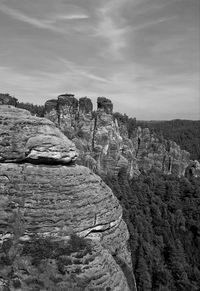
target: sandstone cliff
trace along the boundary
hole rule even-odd
[[[136,290],[134,278],[132,271],[131,258],[127,246],[129,235],[126,225],[122,219],[122,209],[109,187],[97,176],[87,168],[74,164],[77,157],[76,149],[74,145],[51,121],[32,116],[28,111],[4,105],[0,107],[0,232],[1,243],[0,256],[0,290],[59,290]],[[80,110],[78,128],[77,124],[77,103],[71,95],[67,102],[61,96],[59,99],[60,105],[55,107],[56,102],[50,101],[46,106],[50,118],[55,117],[55,122],[72,135],[81,128],[84,134],[94,143],[93,147],[99,146],[97,136],[93,137],[93,126],[96,122],[100,124],[106,124],[106,129],[116,142],[119,137],[113,130],[113,120],[108,124],[107,116],[110,112],[105,115],[106,119],[98,118],[92,124],[91,105],[87,99],[82,100],[83,104],[89,104]],[[41,255],[38,259],[37,252],[41,251]],[[68,121],[70,115],[70,124],[66,123],[66,117]],[[85,238],[79,242],[79,237]],[[73,240],[74,235],[79,235]],[[106,148],[103,144],[102,150]]]
[[[79,152],[79,162],[84,165],[90,168],[95,172],[99,174],[110,174],[117,175],[121,171],[126,171],[130,177],[137,176],[143,171],[148,171],[152,169],[156,169],[162,171],[166,174],[174,174],[180,176],[185,175],[185,170],[191,163],[188,152],[181,150],[179,146],[174,142],[158,138],[155,134],[151,134],[148,128],[142,129],[139,127],[134,129],[129,139],[127,129],[123,124],[119,124],[113,115],[113,103],[108,99],[100,96],[97,101],[97,111],[94,113],[91,100],[85,97],[78,100],[72,95],[60,95],[57,100],[53,100],[47,101],[45,105],[46,117],[55,123],[68,137],[74,141]]]

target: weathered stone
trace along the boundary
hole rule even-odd
[[[97,226],[106,230],[111,228],[110,224],[116,222],[115,228],[119,225],[122,214],[122,210],[117,200],[110,189],[106,186],[98,176],[90,172],[90,170],[81,166],[61,166],[24,164],[4,163],[1,166],[1,172],[0,177],[7,177],[11,190],[8,194],[9,201],[16,197],[25,201],[23,208],[25,223],[25,227],[28,233],[35,232],[42,235],[49,235],[63,238],[68,237],[72,230],[76,233],[86,236],[91,232],[95,232],[95,227]],[[7,181],[1,180],[1,187],[8,187]],[[100,238],[104,235],[100,232]]]
[[[53,110],[57,111],[55,110],[57,110],[58,103],[57,105],[57,100],[56,99],[53,99],[46,101],[45,106],[45,112],[48,113],[52,111]]]
[[[58,123],[59,127],[65,134],[65,135],[71,139],[73,138],[76,130],[76,120],[78,112],[78,100],[71,94],[65,94],[58,96],[58,106],[57,110],[58,118]]]
[[[190,163],[189,153],[183,150],[174,142],[158,138],[155,134],[151,134],[148,128],[141,129],[140,127],[136,128],[132,134],[132,139],[128,138],[128,131],[124,124],[119,125],[112,115],[113,106],[112,102],[108,99],[104,97],[99,97],[97,101],[97,112],[93,115],[91,111],[92,107],[91,100],[86,97],[79,99],[79,111],[76,118],[67,114],[63,119],[64,127],[71,123],[70,130],[65,130],[65,134],[69,137],[73,138],[76,143],[79,154],[79,162],[89,167],[94,170],[99,174],[106,173],[117,175],[122,168],[127,171],[128,177],[138,176],[141,171],[148,171],[152,169],[156,169],[167,174],[171,173],[180,176],[184,175],[186,169]],[[90,162],[88,158],[89,154],[91,157]],[[75,108],[77,111],[77,104]]]
[[[133,146],[136,152],[135,153],[137,161],[138,168],[143,171],[148,171],[154,168],[167,174],[174,174],[178,176],[183,176],[187,167],[190,162],[189,153],[185,151],[180,149],[180,147],[175,142],[171,141],[164,140],[164,139],[160,140],[155,134],[151,134],[148,128],[142,129],[140,127],[135,130],[132,138]]]
[[[47,101],[46,102],[44,106],[45,108],[45,118],[46,118],[51,121],[57,126],[59,126],[58,121],[58,104],[56,99],[52,99]]]
[[[75,233],[81,236],[93,240],[91,252],[80,260],[80,271],[74,276],[61,276],[56,266],[56,262],[46,260],[45,262],[48,272],[37,272],[40,270],[31,265],[30,258],[22,255],[21,260],[26,262],[29,274],[36,274],[44,284],[49,284],[48,274],[60,275],[63,283],[62,288],[79,288],[83,282],[86,289],[103,290],[108,286],[112,290],[135,290],[134,276],[132,272],[131,259],[127,246],[129,235],[126,225],[122,219],[122,209],[109,187],[97,176],[87,168],[69,163],[75,158],[75,149],[73,145],[55,126],[52,122],[32,116],[26,111],[3,105],[0,109],[1,123],[1,148],[2,162],[0,166],[0,240],[14,239],[23,244],[26,240],[30,240],[36,234],[41,237],[48,237],[52,240],[68,242],[71,234]],[[27,275],[22,272],[22,262],[17,259],[14,263],[21,286],[21,291],[29,290],[26,284]],[[77,269],[73,262],[66,265],[67,274],[75,274]],[[133,279],[127,283],[126,276]],[[90,262],[88,267],[85,262],[86,258]],[[53,290],[60,290],[57,284]],[[73,155],[69,154],[71,148]],[[11,287],[12,282],[8,285]]]
[[[79,138],[86,139],[86,140],[91,142],[93,134],[94,126],[94,120],[92,115],[92,111],[93,107],[92,103],[90,99],[86,97],[84,97],[79,99],[79,111],[78,118],[76,123],[77,131],[77,135]]]
[[[121,151],[122,140],[117,128],[113,120],[112,115],[109,115],[103,112],[102,114],[98,114],[97,117],[96,124],[96,128],[93,137],[93,146],[94,152],[96,151],[100,152],[98,156],[96,156],[97,162],[99,165],[98,171],[99,173],[103,172],[105,173],[109,172],[115,174],[117,171],[119,165],[119,161],[121,157]]]
[[[38,235],[67,241],[73,232],[96,241],[97,245],[101,249],[93,259],[88,271],[83,275],[89,277],[93,281],[94,287],[97,286],[105,287],[107,283],[114,290],[129,290],[123,274],[120,268],[115,262],[110,254],[114,255],[126,266],[130,273],[132,272],[130,254],[127,249],[126,245],[129,235],[125,224],[122,219],[122,212],[121,207],[109,188],[102,181],[99,177],[91,173],[89,169],[79,166],[50,166],[25,164],[3,163],[1,165],[0,188],[5,190],[0,198],[4,203],[4,207],[8,209],[8,205],[12,205],[12,209],[19,209],[23,216],[25,233],[21,236],[23,241],[25,234],[30,237],[35,233]],[[12,228],[10,225],[13,213],[1,210],[0,222],[2,235],[9,232],[12,233]],[[95,274],[103,278],[100,282],[95,278]],[[107,253],[100,247],[99,243],[106,249],[110,251]],[[108,265],[110,272],[106,271],[106,277],[103,275]],[[67,267],[73,269],[73,265]],[[125,289],[120,289],[123,285]]]
[[[90,99],[86,97],[83,97],[79,99],[79,114],[86,114],[91,113],[93,109],[93,105],[91,99]]]
[[[1,125],[0,130],[0,161],[3,162],[13,161],[17,162],[28,161],[40,162],[57,163],[62,163],[66,164],[75,160],[77,156],[74,144],[62,133],[56,127],[54,123],[46,119],[36,117],[31,115],[28,111],[4,105],[0,107],[0,121]]]
[[[110,99],[108,99],[104,97],[98,97],[97,102],[97,110],[99,111],[103,111],[108,114],[112,114],[113,112],[113,105]]]
[[[61,94],[63,95],[59,95],[58,98],[58,109],[60,109],[59,107],[66,106],[67,106],[68,109],[70,113],[75,113],[77,111],[78,107],[78,101],[74,96],[74,94]]]

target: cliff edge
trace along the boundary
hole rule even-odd
[[[79,290],[136,290],[134,276],[132,272],[131,257],[127,247],[129,236],[126,225],[122,218],[122,209],[109,187],[97,176],[88,169],[82,166],[76,165],[77,153],[74,144],[49,120],[33,116],[27,111],[2,104],[0,108],[0,208],[0,233],[1,245],[0,254],[1,258],[0,269],[0,290],[33,290]],[[72,108],[69,114],[75,114],[73,110],[74,103],[72,98],[70,102]],[[60,123],[64,115],[60,108]],[[89,113],[84,110],[84,114],[90,114],[90,109]],[[50,113],[53,115],[51,106]],[[74,130],[73,123],[71,129]]]

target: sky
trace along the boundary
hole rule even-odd
[[[97,96],[103,96],[111,99],[114,105],[114,110],[142,120],[166,120],[179,118],[184,119],[200,119],[200,0],[33,0],[0,0],[0,92],[9,94],[16,97],[19,101],[37,104],[44,104],[46,100],[54,98],[63,93],[73,93],[77,98],[88,96],[95,104]]]

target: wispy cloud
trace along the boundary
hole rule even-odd
[[[108,82],[110,81],[105,78],[99,76],[90,72],[89,67],[85,66],[80,66],[68,60],[62,58],[58,58],[58,60],[62,65],[63,70],[66,71],[70,71],[71,74],[74,74],[78,76],[83,76],[85,78],[96,81],[104,83],[110,83]]]
[[[3,4],[0,4],[0,11],[14,19],[30,24],[38,28],[48,29],[53,30],[57,30],[55,27],[50,24],[45,22],[45,21],[34,18],[29,16],[22,13],[18,10],[17,10],[10,8]]]
[[[75,20],[77,20],[88,19],[89,17],[88,15],[84,14],[56,14],[53,16],[48,20],[47,19],[48,23],[55,23],[59,21]]]
[[[194,13],[198,13],[198,0],[183,1],[173,0],[84,0],[41,0],[37,1],[29,0],[0,0],[0,34],[2,35],[0,59],[0,90],[14,95],[21,101],[44,104],[45,100],[67,91],[73,93],[78,97],[86,95],[93,99],[99,96],[105,96],[112,99],[116,111],[125,112],[140,119],[199,118],[199,44],[197,18]]]
[[[14,19],[18,20],[22,22],[27,23],[37,28],[43,29],[47,29],[55,32],[66,33],[66,29],[64,29],[61,27],[54,25],[60,21],[78,20],[85,19],[89,18],[89,16],[85,14],[54,14],[49,17],[48,17],[41,19],[35,18],[25,14],[18,10],[9,7],[4,4],[0,4],[0,11]]]
[[[174,18],[175,20],[175,16],[170,16],[172,17],[163,17],[153,20],[145,22],[141,24],[135,25],[132,29],[132,31],[136,31],[144,28],[148,28],[155,25],[169,21],[173,20]]]
[[[112,16],[112,13],[120,8],[122,4],[122,1],[118,0],[111,0],[105,3],[104,6],[99,9],[99,18],[100,20],[96,30],[96,36],[98,36],[102,37],[107,40],[108,44],[108,50],[103,53],[107,53],[111,56],[117,59],[119,59],[122,57],[121,50],[123,48],[126,46],[126,41],[124,37],[124,33],[125,33],[127,28],[121,27],[118,26],[118,25]]]

